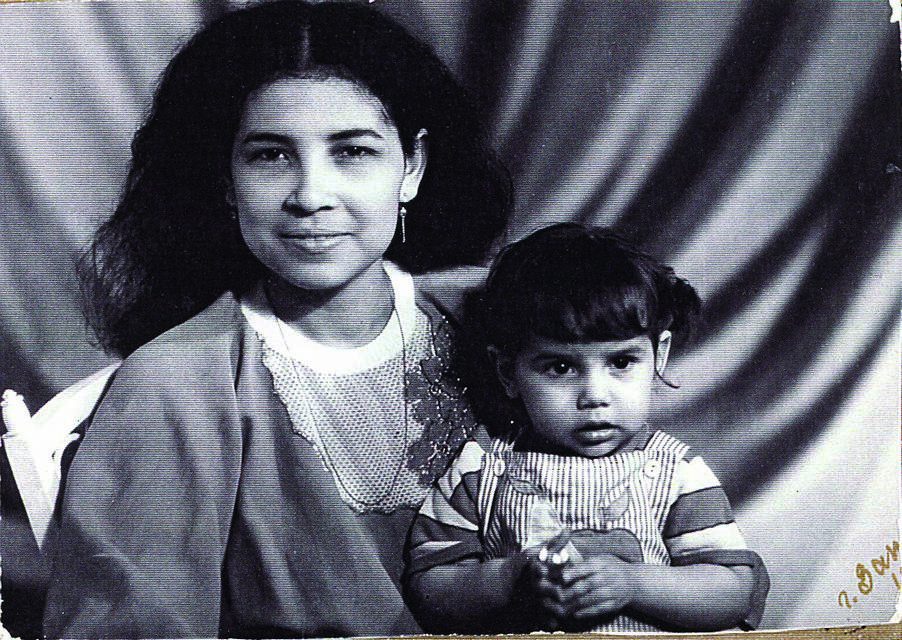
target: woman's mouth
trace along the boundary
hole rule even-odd
[[[282,238],[289,243],[309,253],[320,253],[332,250],[340,244],[349,234],[342,232],[321,231],[323,232],[316,232],[288,234],[284,234]]]

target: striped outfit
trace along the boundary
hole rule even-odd
[[[476,441],[468,442],[446,474],[436,483],[414,522],[408,549],[408,575],[465,558],[491,559],[515,555],[523,549],[538,547],[565,530],[572,532],[568,551],[577,558],[604,552],[614,554],[628,561],[664,565],[711,564],[752,566],[755,576],[755,596],[743,622],[751,629],[760,621],[769,582],[759,555],[747,549],[721,485],[709,467],[683,443],[661,431],[642,433],[638,447],[630,451],[594,459],[515,450],[513,442],[494,438],[487,453]],[[649,622],[622,614],[605,621],[594,630],[612,632],[662,630]]]

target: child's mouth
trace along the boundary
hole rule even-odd
[[[577,438],[583,445],[599,444],[614,438],[617,434],[619,429],[616,425],[606,422],[600,422],[596,423],[588,423],[578,428],[575,432]]]

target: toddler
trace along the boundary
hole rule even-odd
[[[424,629],[447,632],[508,632],[557,629],[606,631],[717,630],[735,627],[755,628],[761,617],[770,580],[758,554],[747,549],[721,485],[704,461],[676,438],[647,426],[656,380],[673,387],[663,376],[673,336],[689,332],[701,306],[695,290],[671,270],[605,230],[564,223],[543,229],[502,251],[472,312],[500,383],[494,407],[509,406],[508,417],[499,436],[468,442],[446,474],[436,484],[415,519],[408,542],[406,580],[407,596]]]

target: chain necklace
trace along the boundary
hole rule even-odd
[[[394,492],[404,464],[408,447],[408,394],[406,377],[407,367],[406,340],[404,330],[396,304],[394,286],[391,286],[392,312],[389,321],[394,317],[397,323],[401,340],[401,369],[403,420],[404,426],[401,452],[389,489],[372,501],[365,500],[354,494],[345,483],[339,469],[331,455],[324,439],[317,428],[310,405],[306,397],[301,393],[304,420],[313,427],[321,446],[323,456],[342,490],[356,503],[369,508],[379,507]],[[268,287],[263,286],[265,295],[276,322],[282,343],[296,381],[301,390],[304,386],[296,361],[291,355],[284,328],[284,323],[276,312]]]

